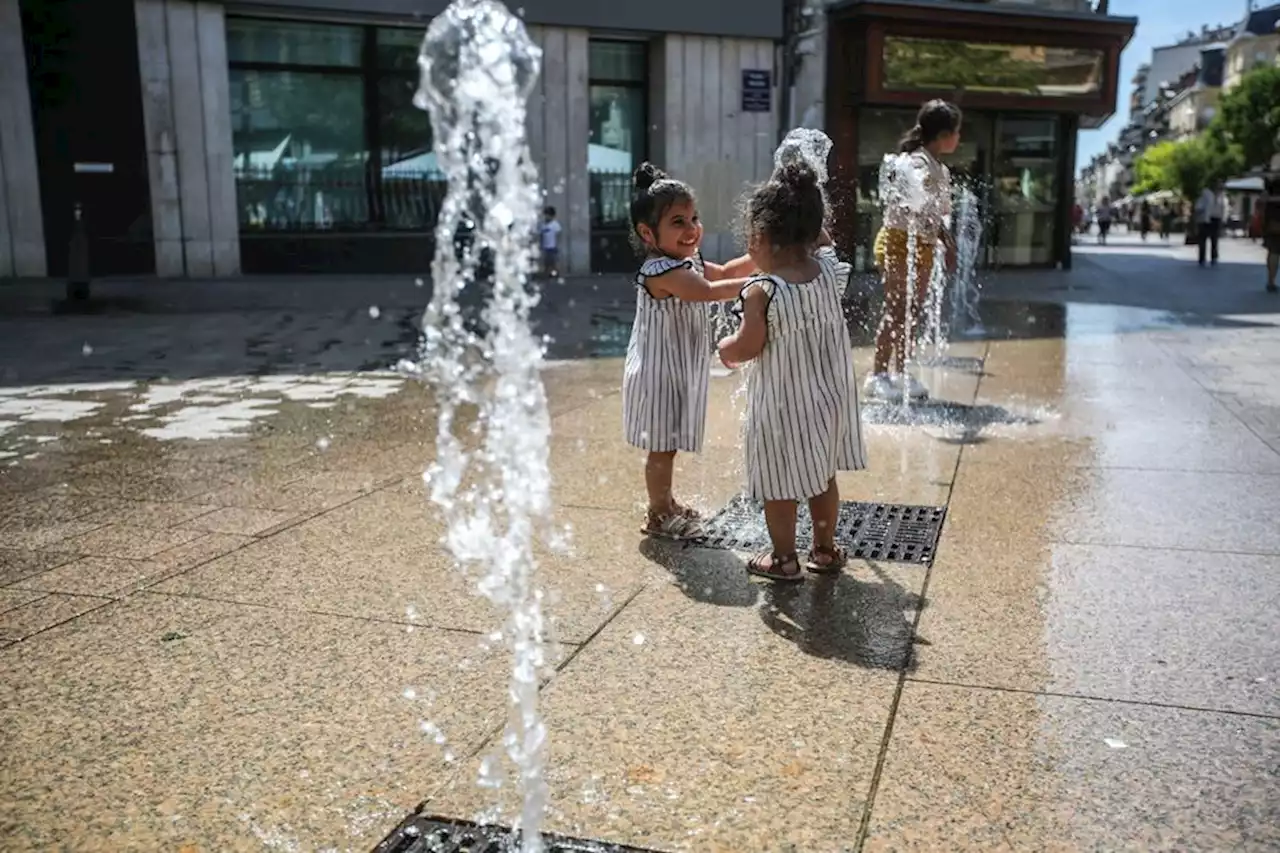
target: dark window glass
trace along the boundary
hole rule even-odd
[[[643,83],[647,80],[648,74],[647,64],[648,58],[647,45],[643,42],[607,41],[591,41],[589,45],[589,76],[592,80]]]
[[[363,88],[360,76],[304,72],[243,70],[231,69],[230,76],[233,141],[241,227],[250,230],[323,230],[362,227],[370,221],[366,183],[368,152],[365,145]]]
[[[439,202],[443,196],[444,176],[438,171],[432,145],[431,125],[427,114],[413,106],[412,99],[417,88],[416,78],[397,76],[382,76],[378,80],[379,119],[381,150],[381,205],[385,227],[397,229],[425,229],[434,226]]]
[[[227,41],[228,59],[233,64],[241,63],[324,66],[358,68],[362,62],[363,33],[360,27],[257,19],[232,18],[227,20]]]
[[[1077,48],[976,43],[935,39],[888,37],[885,41],[883,60],[886,89],[954,92],[959,89],[976,92],[1047,97],[1074,97],[1095,95],[1101,90],[1104,59],[1102,51]]]
[[[380,28],[377,32],[377,65],[381,69],[417,74],[419,69],[418,62],[419,52],[426,30],[399,28]]]
[[[642,42],[591,41],[589,49],[589,100],[590,104],[588,165],[591,185],[590,212],[594,228],[628,229],[632,171],[647,157],[647,46]]]

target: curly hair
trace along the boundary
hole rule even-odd
[[[826,217],[826,206],[817,173],[808,165],[797,161],[780,166],[768,181],[758,187],[749,198],[746,207],[745,223],[749,235],[757,235],[778,248],[809,249],[819,241]]]
[[[631,239],[636,251],[643,254],[648,250],[639,234],[639,225],[646,225],[656,237],[661,219],[673,205],[686,202],[696,203],[696,196],[692,187],[686,183],[672,178],[652,163],[644,162],[633,172],[633,193],[630,209],[630,216],[632,228]]]

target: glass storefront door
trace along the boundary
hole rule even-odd
[[[994,261],[1001,266],[1051,265],[1055,260],[1055,215],[1059,197],[1058,183],[1060,147],[1058,143],[1059,130],[1057,116],[1003,116],[999,118],[993,176],[997,195],[998,256]]]

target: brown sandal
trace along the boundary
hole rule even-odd
[[[842,548],[834,547],[814,546],[807,556],[806,569],[813,574],[824,575],[838,574],[847,565],[848,555]]]
[[[746,565],[746,571],[751,575],[775,581],[788,582],[798,582],[803,580],[804,576],[798,559],[798,555],[794,552],[785,555],[774,552],[763,552],[751,558]],[[793,567],[792,571],[784,571],[787,566]]]
[[[641,530],[642,534],[650,537],[677,540],[691,539],[701,535],[700,516],[690,510],[680,509],[668,515],[659,515],[651,511],[647,513],[645,523]]]

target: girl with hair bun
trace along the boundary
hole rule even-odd
[[[700,532],[698,513],[676,500],[671,489],[676,452],[700,452],[704,437],[712,352],[710,302],[735,300],[747,279],[728,279],[726,268],[703,263],[699,249],[703,234],[692,187],[672,178],[651,163],[643,163],[633,174],[634,193],[630,209],[633,242],[645,257],[635,281],[637,309],[626,358],[623,383],[623,417],[625,438],[631,445],[648,452],[645,469],[648,509],[642,534],[675,539],[694,537]]]
[[[900,141],[900,152],[909,156],[908,166],[923,176],[925,202],[921,209],[910,209],[903,198],[885,199],[884,225],[875,237],[874,256],[885,283],[884,311],[877,335],[873,370],[865,385],[869,396],[892,402],[901,400],[904,394],[917,399],[929,394],[917,379],[906,372],[906,356],[913,342],[906,340],[908,306],[918,318],[924,309],[935,258],[935,248],[940,241],[946,250],[948,269],[954,266],[955,246],[947,226],[951,210],[951,177],[940,157],[954,152],[959,143],[962,118],[961,109],[946,101],[934,100],[922,105],[915,124]],[[914,281],[908,283],[910,260],[914,256]]]
[[[839,260],[824,233],[825,205],[817,174],[807,164],[789,163],[778,168],[771,179],[753,193],[746,207],[749,256],[761,273],[751,278],[742,291],[742,323],[737,332],[719,343],[720,355],[727,367],[749,361],[745,448],[749,496],[763,502],[772,550],[752,557],[746,568],[750,574],[778,581],[801,581],[805,569],[818,574],[838,574],[848,558],[834,541],[839,499],[835,473],[866,468],[851,347],[841,299],[850,266]],[[799,500],[807,501],[813,521],[813,546],[802,565],[796,547],[797,508]]]

